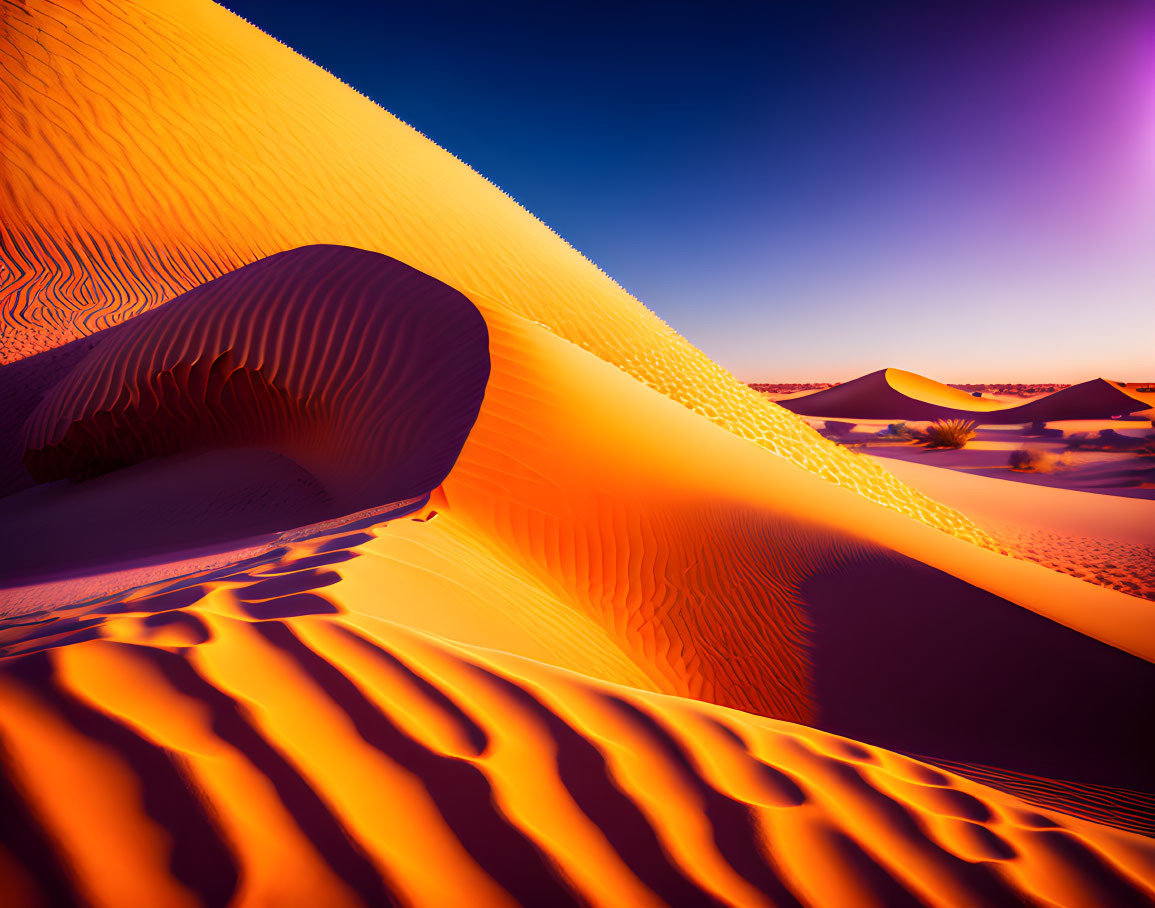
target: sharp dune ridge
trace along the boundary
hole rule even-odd
[[[801,415],[820,417],[850,417],[864,419],[893,419],[916,420],[969,419],[986,424],[1009,424],[1088,419],[1097,420],[1149,410],[1155,407],[1155,391],[1139,392],[1135,385],[1098,378],[1065,388],[1021,404],[1011,404],[979,397],[914,373],[888,367],[830,388],[781,401],[781,406]]]
[[[1155,688],[1155,634],[1148,603],[1006,555],[976,523],[815,434],[797,417],[738,384],[512,201],[413,130],[221,8],[202,2],[61,5],[34,1],[4,10],[0,47],[16,63],[0,84],[8,192],[1,203],[0,414],[6,576],[0,578],[0,825],[0,891],[6,903],[128,905],[1155,905],[1155,842],[1150,838],[1155,742],[1135,693]]]

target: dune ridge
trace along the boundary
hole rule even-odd
[[[964,516],[905,486],[882,469],[818,438],[804,423],[740,383],[670,329],[537,219],[451,155],[339,81],[208,0],[115,3],[98,0],[76,8],[38,1],[10,7],[0,23],[0,50],[16,63],[0,85],[0,117],[8,191],[0,220],[0,362],[11,362],[111,326],[250,262],[302,245],[338,244],[382,252],[463,292],[483,312],[512,311],[546,327],[741,437],[884,505],[989,548],[997,545]]]
[[[909,420],[970,419],[983,424],[1011,424],[1084,419],[1102,419],[1145,411],[1155,407],[1155,392],[1140,392],[1125,383],[1097,378],[1053,392],[1022,404],[1010,404],[979,397],[911,372],[888,367],[830,388],[780,401],[781,406],[801,415],[816,417],[842,417],[866,419],[900,419]]]
[[[1098,822],[1155,839],[1155,796],[1149,793],[1105,785],[1081,784],[976,764],[960,763],[935,757],[927,762],[1035,804],[1062,813]]]

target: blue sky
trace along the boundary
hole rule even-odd
[[[500,185],[706,352],[745,380],[843,380],[886,365],[907,368],[947,381],[1075,381],[1101,374],[1127,380],[1155,380],[1155,2],[1149,0],[875,0],[871,3],[782,0],[754,4],[366,2],[307,3],[231,0],[226,6],[333,72]]]

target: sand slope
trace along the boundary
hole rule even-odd
[[[824,439],[724,374],[508,199],[425,139],[219,8],[200,3],[115,6],[98,0],[83,9],[32,3],[2,20],[14,68],[1,110],[14,175],[5,205],[3,338],[17,363],[0,369],[0,390],[20,399],[2,411],[22,442],[7,453],[56,483],[5,498],[7,536],[21,532],[21,511],[52,499],[60,540],[52,572],[0,591],[0,735],[5,823],[0,875],[9,902],[23,904],[678,904],[1142,904],[1152,901],[1155,851],[1131,800],[1087,806],[1072,791],[1154,790],[1155,745],[1135,693],[1155,688],[1155,634],[1148,603],[1006,556],[973,522]],[[92,502],[147,496],[160,483],[252,516],[261,491],[233,477],[214,490],[204,459],[236,455],[269,468],[271,491],[296,470],[317,481],[348,516],[316,528],[282,523],[253,538],[214,538],[211,552],[176,538],[94,560],[67,540],[102,532]],[[894,752],[973,767],[991,781],[1041,779],[1027,796],[1097,817],[1099,825],[1035,806]],[[80,334],[97,342],[83,358],[58,344]],[[248,375],[249,398],[227,389],[229,375]],[[257,399],[271,419],[244,423]],[[131,464],[79,485],[71,478]]]
[[[1060,390],[1023,404],[1013,405],[973,396],[968,393],[917,374],[888,367],[834,387],[780,401],[781,406],[798,414],[816,417],[907,420],[968,419],[985,424],[1009,424],[1068,420],[1103,419],[1145,411],[1155,405],[1155,392],[1138,392],[1137,386],[1098,378]]]
[[[6,192],[0,200],[0,362],[9,362],[106,328],[216,277],[276,252],[312,244],[348,245],[387,254],[462,292],[483,312],[512,311],[577,344],[730,431],[883,504],[985,544],[990,542],[960,515],[907,488],[883,470],[822,441],[805,424],[740,383],[675,333],[543,224],[490,183],[396,118],[231,13],[205,0],[95,0],[80,7],[34,0],[26,5],[8,5],[0,23],[0,52],[9,63],[0,86],[0,133]]]
[[[1066,905],[1139,905],[1155,897],[1149,882],[1155,847],[1152,841],[1032,807],[1012,797],[896,754],[797,726],[601,682],[500,653],[449,644],[377,619],[336,615],[323,593],[292,594],[292,580],[310,572],[299,552],[212,592],[148,597],[88,613],[108,639],[76,642],[8,661],[0,681],[6,772],[21,794],[5,808],[22,818],[22,836],[6,842],[0,875],[19,904],[80,898],[107,905],[408,903],[497,905],[885,904],[998,905],[1024,898]]]

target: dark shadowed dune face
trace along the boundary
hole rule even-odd
[[[115,330],[50,391],[24,424],[24,464],[38,482],[88,478],[160,457],[224,448],[264,448],[287,455],[319,479],[340,511],[371,507],[428,493],[447,476],[476,418],[489,374],[488,335],[483,317],[463,294],[400,262],[380,254],[347,247],[309,246],[274,255],[205,284]]]
[[[349,247],[316,245],[283,252],[213,280],[136,319],[104,331],[84,358],[41,355],[25,375],[9,367],[0,388],[17,399],[0,420],[14,438],[0,455],[8,495],[0,500],[0,534],[5,546],[4,578],[58,576],[88,566],[126,565],[307,526],[352,514],[426,500],[451,471],[478,415],[490,373],[488,328],[482,316],[464,294],[386,255]],[[20,452],[27,472],[42,485],[31,489],[17,459]],[[66,525],[83,531],[61,534]]]

